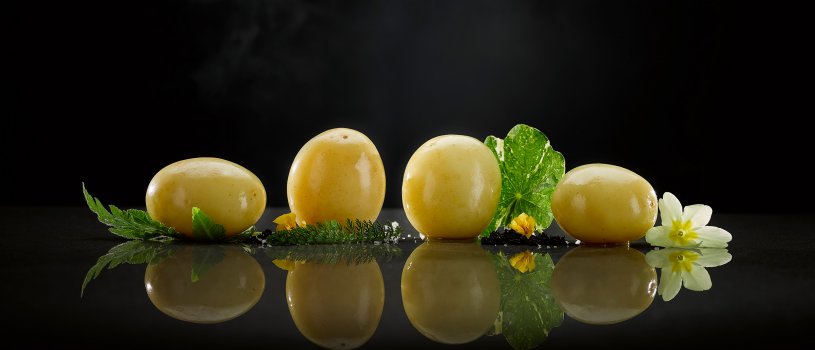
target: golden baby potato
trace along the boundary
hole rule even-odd
[[[217,158],[202,157],[183,160],[171,164],[163,168],[152,178],[146,193],[146,208],[152,218],[175,229],[186,236],[192,237],[192,207],[198,207],[216,223],[222,225],[228,237],[242,232],[256,223],[263,214],[266,204],[266,191],[258,177],[244,167],[229,161]]]
[[[148,265],[144,276],[145,289],[150,300],[158,310],[171,317],[187,322],[207,324],[223,322],[233,319],[249,311],[260,299],[265,288],[265,276],[261,267],[253,257],[236,246],[206,246],[200,245],[183,247],[167,258],[157,263]]]
[[[456,135],[442,135],[429,140],[419,147],[412,156],[407,164],[402,183],[402,194],[403,206],[408,219],[417,231],[430,238],[453,239],[473,239],[485,229],[494,215],[498,204],[501,188],[501,175],[496,157],[488,147],[478,140],[468,136]]]
[[[658,209],[656,193],[651,185],[643,178],[630,170],[617,166],[605,164],[589,164],[574,168],[565,174],[557,185],[552,197],[552,211],[557,222],[562,229],[576,238],[588,243],[622,243],[642,238],[649,229],[653,227],[656,220]]]
[[[554,270],[551,283],[554,297],[567,315],[576,320],[584,323],[601,325],[618,323],[635,317],[651,305],[657,289],[657,278],[655,269],[647,264],[645,257],[641,252],[624,246],[610,247],[581,247],[573,249],[560,258]]]
[[[293,162],[288,176],[287,189],[288,205],[299,221],[311,224],[333,220],[344,224],[347,219],[376,220],[381,210],[384,201],[386,181],[384,168],[379,152],[371,140],[363,134],[355,130],[344,128],[337,128],[323,132],[310,140],[300,149]]]
[[[426,337],[437,342],[447,344],[461,344],[473,341],[485,334],[495,321],[500,307],[500,286],[497,273],[489,257],[483,249],[475,243],[466,243],[438,241],[428,241],[416,248],[408,258],[403,268],[401,283],[402,299],[405,312],[413,327]]]
[[[322,347],[333,349],[351,349],[361,346],[370,339],[378,326],[384,305],[384,282],[378,263],[374,261],[362,264],[350,264],[346,261],[341,261],[335,264],[324,264],[296,262],[293,269],[288,272],[286,283],[286,293],[290,312],[297,328],[308,340]]]

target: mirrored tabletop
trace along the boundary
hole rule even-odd
[[[8,342],[26,347],[141,348],[328,348],[337,349],[366,348],[410,349],[419,348],[573,348],[578,347],[675,348],[746,345],[805,347],[815,318],[815,310],[809,296],[815,288],[815,248],[812,216],[715,214],[711,224],[727,229],[734,237],[727,249],[658,249],[640,240],[627,246],[597,247],[582,245],[566,235],[567,244],[532,246],[426,241],[410,226],[402,209],[384,209],[379,220],[399,223],[404,229],[399,243],[290,246],[270,246],[259,243],[226,244],[126,241],[111,235],[85,207],[2,207],[0,213],[3,230],[2,251],[3,301],[7,324],[4,331]],[[670,273],[695,270],[695,276],[708,274],[713,287],[704,291],[693,291],[695,279],[670,280]],[[268,208],[258,227],[273,227],[272,220],[286,208]],[[672,289],[680,282],[678,293],[667,301],[659,288]],[[555,223],[545,232],[551,236],[565,236]]]

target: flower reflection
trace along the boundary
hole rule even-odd
[[[516,254],[509,259],[511,266],[522,273],[534,271],[535,267],[535,262],[533,254],[528,250],[524,251],[524,252]]]
[[[294,270],[295,265],[295,261],[287,259],[275,259],[272,261],[274,265],[281,269],[286,271],[290,271]]]
[[[664,301],[670,301],[677,295],[683,285],[688,289],[696,291],[703,291],[712,288],[712,282],[709,274],[705,268],[720,266],[729,262],[732,258],[727,249],[719,248],[701,248],[695,249],[668,248],[650,251],[646,257],[648,264],[661,270],[658,292],[662,297]]]

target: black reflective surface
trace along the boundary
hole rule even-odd
[[[466,253],[439,253],[417,262],[412,253],[421,245],[401,210],[384,210],[379,219],[399,221],[411,237],[398,244],[399,254],[387,253],[369,265],[312,266],[311,279],[300,279],[293,302],[313,306],[298,322],[316,322],[311,331],[300,332],[287,301],[287,273],[278,248],[200,245],[177,245],[172,256],[156,264],[125,264],[103,272],[88,285],[82,298],[79,292],[87,270],[108,250],[124,241],[112,237],[86,208],[46,208],[0,207],[2,230],[2,288],[7,340],[24,345],[143,348],[193,347],[317,348],[312,342],[326,332],[359,322],[375,329],[358,330],[357,340],[371,337],[361,348],[511,348],[503,335],[481,336],[462,345],[448,345],[432,340],[410,322],[422,325],[421,316],[436,321],[442,314],[460,330],[468,320],[480,328],[496,301],[492,295],[505,276],[490,269],[496,256],[511,257],[525,248],[497,246],[465,247]],[[714,214],[711,224],[727,229],[734,235],[729,250],[733,260],[723,266],[708,268],[714,286],[709,291],[695,292],[683,288],[673,300],[666,302],[658,295],[650,302],[642,297],[611,317],[612,325],[587,324],[586,316],[564,317],[561,325],[553,328],[540,348],[569,348],[585,346],[621,346],[639,348],[678,348],[764,344],[803,347],[812,342],[809,333],[815,319],[815,308],[810,297],[815,286],[815,244],[812,239],[815,222],[811,216],[779,216]],[[651,276],[636,258],[652,250],[647,245],[635,243],[624,255],[634,257],[623,264],[573,258],[593,255],[591,250],[574,246],[530,248],[538,256],[551,255],[559,280],[552,296],[562,305],[617,298],[614,286],[626,281],[648,285]],[[424,303],[440,308],[438,313],[418,315],[403,303],[403,294],[414,303],[420,298],[402,283],[404,264],[411,260],[425,269],[423,277],[414,272],[413,292],[420,290],[435,299]],[[442,307],[468,304],[484,308],[470,312],[465,320]],[[146,289],[156,289],[161,278],[172,292],[163,296],[149,295]],[[273,227],[271,220],[284,209],[269,209],[258,227]],[[612,266],[634,266],[634,275],[618,271]],[[339,305],[332,301],[350,295],[359,299]],[[479,291],[480,295],[455,294],[462,290]],[[196,266],[198,278],[188,274],[189,266]],[[356,317],[346,317],[346,308],[357,311]],[[351,348],[353,339],[335,346]],[[570,293],[582,288],[589,291],[578,296]],[[602,272],[592,276],[592,265]],[[426,284],[416,289],[416,278]],[[456,281],[465,281],[469,286],[456,285]],[[210,309],[194,308],[209,303]],[[432,252],[424,245],[420,253]],[[562,234],[556,227],[548,232]],[[446,275],[437,271],[454,270]],[[462,259],[446,257],[468,255]]]

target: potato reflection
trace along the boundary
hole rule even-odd
[[[460,344],[470,342],[484,335],[493,324],[498,314],[500,303],[500,287],[496,271],[488,255],[475,243],[433,242],[424,243],[415,249],[407,260],[402,273],[401,285],[403,305],[408,318],[413,326],[426,337],[437,342],[448,344]]]
[[[590,324],[614,324],[633,318],[649,307],[653,300],[657,288],[656,271],[645,261],[645,255],[634,249],[627,247],[602,248],[598,247],[576,247],[561,257],[554,270],[552,280],[552,287],[554,296],[565,313],[575,320]]]
[[[169,316],[183,321],[206,324],[223,322],[237,317],[248,311],[258,302],[265,288],[265,278],[262,268],[252,256],[236,246],[208,246],[198,245],[180,247],[170,256],[154,264],[148,265],[145,274],[145,286],[149,299],[161,311]]]
[[[374,261],[362,264],[350,264],[343,261],[336,264],[323,264],[304,262],[296,262],[293,269],[288,272],[286,284],[286,293],[290,312],[297,328],[308,340],[320,346],[333,349],[352,349],[360,346],[369,340],[378,326],[384,304],[384,282],[378,263]]]

